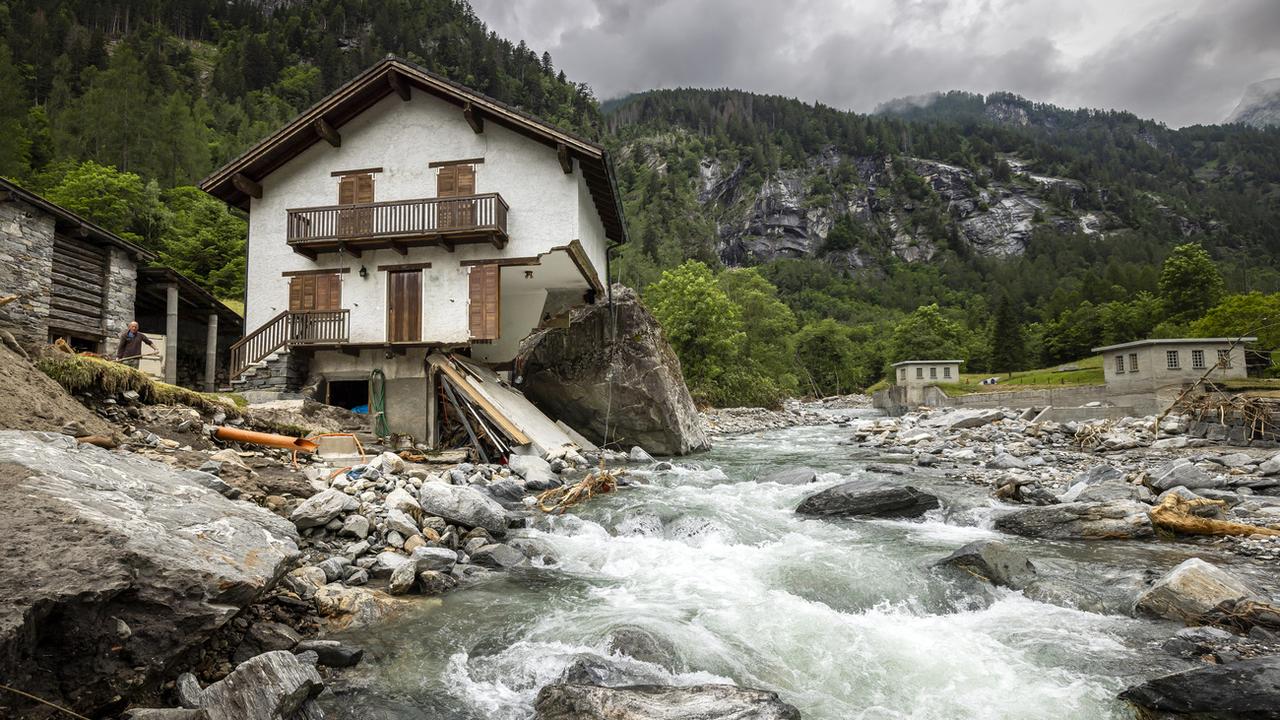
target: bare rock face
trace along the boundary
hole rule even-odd
[[[579,684],[556,684],[541,688],[535,704],[535,720],[800,720],[800,713],[795,707],[781,701],[776,693],[728,685],[706,685],[683,687],[652,685],[638,685],[614,688]]]
[[[611,441],[640,446],[655,455],[679,455],[709,449],[710,443],[683,378],[679,362],[655,320],[632,289],[615,284],[612,295],[616,310],[616,333],[606,298],[599,298],[596,304],[573,310],[568,328],[545,328],[524,339],[515,362],[525,395],[551,417],[561,420],[592,441],[602,443],[607,414]]]
[[[205,487],[193,471],[179,471],[160,463],[76,443],[67,436],[5,430],[0,433],[0,575],[0,681],[95,718],[136,692],[155,687],[172,665],[274,584],[299,555],[292,524],[254,505],[232,501]],[[55,711],[0,693],[0,717],[45,718]]]
[[[1194,622],[1221,603],[1254,596],[1254,591],[1232,574],[1198,558],[1189,558],[1153,583],[1152,587],[1138,598],[1136,606],[1138,610],[1167,619]]]
[[[1280,706],[1280,656],[1272,655],[1220,665],[1206,665],[1182,672],[1160,677],[1129,688],[1118,696],[1144,711],[1143,717],[1185,717],[1212,720],[1251,720],[1277,717],[1277,710]]]

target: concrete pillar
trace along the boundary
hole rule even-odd
[[[176,284],[169,284],[166,289],[166,341],[164,373],[164,381],[170,384],[176,384],[177,380],[178,317],[178,308],[179,296]]]
[[[426,444],[430,450],[439,450],[439,428],[437,396],[438,371],[434,365],[427,363],[426,427]]]
[[[206,392],[212,392],[216,390],[216,378],[218,347],[218,317],[216,312],[209,314],[207,321],[207,330],[204,383]]]

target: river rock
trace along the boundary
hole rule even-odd
[[[295,655],[310,651],[317,653],[317,660],[321,665],[338,668],[351,667],[359,663],[363,656],[363,649],[342,644],[338,641],[313,639],[300,641],[294,649]]]
[[[478,548],[471,556],[471,563],[492,569],[505,569],[528,563],[524,554],[508,545],[499,543],[491,543]]]
[[[600,296],[595,304],[572,310],[567,327],[549,327],[534,332],[522,341],[514,365],[523,369],[522,391],[533,403],[600,445],[607,415],[612,437],[625,438],[659,455],[681,455],[708,449],[711,444],[682,376],[680,364],[657,323],[634,290],[615,284],[612,289],[613,312],[606,297]]]
[[[526,494],[525,486],[518,481],[508,478],[502,478],[491,482],[485,489],[488,494],[500,503],[511,505],[520,504]]]
[[[259,655],[240,664],[231,674],[205,688],[202,694],[202,708],[210,720],[289,719],[302,712],[306,718],[322,718],[323,714],[312,699],[324,689],[322,680],[314,667],[299,661],[292,653],[285,651],[274,651]]]
[[[788,485],[803,485],[817,481],[817,472],[812,468],[806,466],[783,469],[758,478],[760,482],[770,482]]]
[[[1277,717],[1280,706],[1280,655],[1270,655],[1219,665],[1202,665],[1189,670],[1159,677],[1131,687],[1118,696],[1156,717],[1185,716],[1209,720],[1258,720]]]
[[[833,487],[806,498],[797,508],[796,512],[809,515],[851,517],[861,516],[895,518],[908,518],[917,517],[932,509],[939,507],[939,501],[936,496],[920,491],[912,486],[871,483],[864,481],[851,481]]]
[[[508,465],[512,471],[526,481],[532,481],[541,486],[549,487],[559,484],[556,475],[552,470],[551,464],[546,460],[535,455],[525,455],[511,454],[508,459]]]
[[[418,501],[404,488],[396,488],[386,495],[384,503],[388,509],[402,512],[411,515],[420,512],[421,508]]]
[[[987,462],[986,466],[992,469],[1009,470],[1028,469],[1028,464],[1022,460],[1008,453],[1001,453]]]
[[[413,587],[416,581],[416,570],[414,564],[410,562],[405,562],[392,571],[388,584],[388,592],[392,595],[402,595],[410,591]]]
[[[172,708],[131,708],[122,716],[126,720],[208,720],[208,716],[202,709]]]
[[[455,551],[444,548],[424,546],[414,549],[409,558],[413,565],[415,572],[419,573],[429,571],[449,572],[457,562],[457,555]]]
[[[1182,486],[1190,489],[1211,488],[1223,487],[1227,482],[1221,477],[1210,475],[1186,459],[1179,459],[1161,466],[1152,471],[1146,484],[1159,491],[1165,491],[1177,486]]]
[[[1067,491],[1058,496],[1059,501],[1065,503],[1075,502],[1079,500],[1081,495],[1086,489],[1095,488],[1104,484],[1112,485],[1125,483],[1125,474],[1117,469],[1108,465],[1097,465],[1075,476]],[[1090,501],[1101,501],[1103,498],[1090,498]],[[1119,498],[1104,498],[1107,499],[1124,499],[1128,496],[1123,496]]]
[[[253,504],[232,501],[206,488],[189,472],[131,454],[115,453],[59,435],[21,431],[0,431],[0,676],[3,682],[85,714],[160,681],[167,670],[274,585],[299,556],[294,525]],[[33,706],[8,693],[0,698],[0,716],[25,717],[34,715]]]
[[[1143,612],[1164,618],[1192,623],[1222,602],[1250,597],[1255,594],[1247,585],[1233,575],[1199,558],[1189,558],[1171,570],[1152,584],[1151,588],[1138,598],[1136,608]]]
[[[1280,474],[1280,453],[1277,453],[1260,464],[1258,470],[1260,474],[1267,476]]]
[[[1023,536],[1069,540],[1137,539],[1151,537],[1154,533],[1145,505],[1133,501],[1120,500],[1108,502],[1094,503],[1076,502],[1026,508],[996,518],[994,525],[997,530]]]
[[[458,586],[458,581],[449,574],[436,571],[425,571],[418,574],[418,589],[421,594],[431,596],[440,595]]]
[[[671,668],[679,656],[677,648],[665,639],[639,626],[623,626],[610,631],[607,648],[612,653],[622,654],[636,660]]]
[[[535,703],[535,720],[800,720],[800,714],[797,708],[781,701],[776,693],[728,685],[701,685],[682,687],[651,685],[626,686],[613,688],[581,684],[554,684],[541,688]]]
[[[505,535],[507,528],[507,515],[502,506],[478,489],[468,486],[458,486],[435,482],[427,482],[422,485],[419,495],[419,502],[424,512],[441,517],[450,522],[470,528],[481,527],[496,536]]]
[[[1036,578],[1036,570],[1033,564],[1021,553],[999,540],[981,540],[965,545],[936,563],[936,565],[958,569],[987,582],[1020,590]]]
[[[404,601],[383,593],[362,587],[348,587],[332,582],[320,588],[315,597],[317,611],[320,615],[329,619],[334,628],[338,629],[359,627],[375,623],[402,607]]]
[[[291,514],[289,518],[299,530],[324,526],[344,512],[353,512],[359,508],[359,502],[353,497],[339,490],[331,488],[305,499]]]
[[[386,522],[387,528],[400,534],[405,537],[409,537],[418,534],[419,527],[412,517],[403,511],[393,509],[387,511]]]
[[[353,514],[344,519],[343,525],[339,532],[340,535],[357,538],[363,540],[368,537],[370,529],[370,523],[368,519],[362,515],[357,514]]]

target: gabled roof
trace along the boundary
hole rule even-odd
[[[153,254],[133,243],[126,240],[69,210],[46,199],[7,180],[0,178],[0,201],[11,200],[19,200],[52,215],[55,219],[55,229],[64,232],[73,232],[91,242],[115,246],[127,252],[136,259],[149,261],[156,259]]]
[[[1142,346],[1174,344],[1239,344],[1257,342],[1257,337],[1248,336],[1235,338],[1223,337],[1201,338],[1153,338],[1093,348],[1092,352],[1105,352],[1120,349],[1134,348]]]
[[[611,160],[602,146],[556,127],[502,102],[445,78],[399,57],[388,56],[340,87],[280,129],[200,182],[200,188],[228,203],[247,210],[250,196],[241,188],[256,183],[315,143],[322,141],[321,127],[337,129],[391,93],[400,93],[403,98],[417,90],[454,104],[467,113],[469,123],[493,122],[559,150],[565,159],[577,159],[609,239],[619,243],[627,241],[621,202]],[[235,182],[237,176],[250,182]]]

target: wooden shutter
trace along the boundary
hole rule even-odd
[[[370,203],[374,202],[374,182],[372,174],[362,174],[353,176],[355,180],[355,203]]]
[[[485,264],[471,267],[469,281],[469,299],[470,333],[473,340],[497,340],[500,336],[500,267],[495,264]]]
[[[450,165],[439,168],[437,175],[437,197],[452,197],[457,195],[457,170],[459,166]]]
[[[355,174],[340,177],[338,205],[348,205],[356,203],[357,182]]]
[[[455,172],[455,196],[467,196],[475,194],[475,168],[471,165],[458,165],[454,166]]]
[[[297,275],[290,280],[289,299],[289,312],[304,312],[320,310],[337,310],[341,308],[341,284],[340,275],[336,273]]]
[[[421,338],[421,311],[422,305],[421,270],[392,271],[387,274],[388,286],[388,338],[390,342],[418,342]]]

